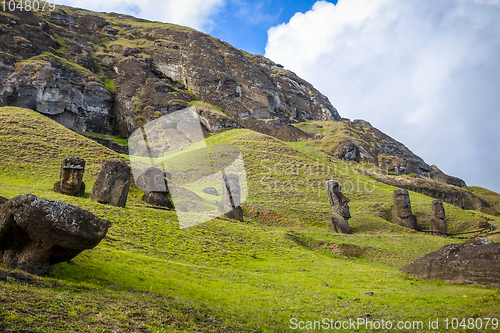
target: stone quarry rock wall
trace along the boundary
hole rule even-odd
[[[58,5],[57,11],[34,14],[27,12],[0,13],[0,52],[0,78],[3,82],[0,91],[0,105],[27,107],[47,115],[70,129],[106,133],[117,128],[119,134],[126,137],[143,124],[165,114],[204,101],[205,127],[209,132],[225,128],[248,128],[292,142],[306,135],[292,124],[305,120],[340,120],[339,114],[326,97],[305,81],[264,57],[245,53],[224,42],[197,31],[175,25],[155,23],[123,15],[95,13]]]

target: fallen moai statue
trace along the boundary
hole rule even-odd
[[[43,275],[50,265],[71,260],[84,250],[94,248],[105,237],[111,222],[99,218],[82,208],[60,201],[41,199],[32,194],[24,194],[8,200],[5,204],[0,206],[0,253],[3,257],[5,267],[9,269],[19,269],[32,274]]]

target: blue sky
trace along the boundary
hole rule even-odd
[[[305,12],[311,9],[316,1],[306,0],[299,1],[273,0],[265,0],[252,2],[248,1],[233,0],[227,2],[227,4],[216,13],[213,18],[213,24],[207,26],[208,33],[213,36],[225,41],[238,48],[251,53],[264,55],[267,42],[267,33],[268,29],[284,22],[288,22],[297,12]],[[332,1],[333,4],[338,1]]]
[[[429,164],[435,164],[444,172],[464,179],[468,185],[478,185],[500,193],[500,0],[343,0],[333,1],[237,0],[91,0],[60,0],[56,2],[92,10],[124,13],[152,20],[179,24],[198,29],[248,52],[262,54],[296,73],[326,95],[342,116],[351,119],[365,119],[384,132],[407,146]]]

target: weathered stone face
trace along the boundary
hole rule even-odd
[[[403,218],[408,217],[412,215],[411,203],[408,191],[403,189],[398,189],[393,192],[393,205],[395,210],[394,214],[398,217]]]
[[[95,183],[94,184],[91,194],[90,199],[100,203],[107,204],[118,207],[125,207],[130,184],[130,167],[122,161],[115,159],[110,159],[103,162]]]
[[[432,201],[432,211],[435,218],[440,219],[444,219],[446,218],[445,213],[443,202],[440,200],[436,200]]]
[[[243,222],[243,212],[240,206],[241,202],[241,192],[238,175],[231,173],[227,173],[223,175],[221,183],[222,190],[221,195],[221,202],[219,205],[219,211],[224,212],[227,217],[232,219],[236,219]]]
[[[350,209],[348,205],[350,201],[348,198],[341,193],[341,188],[340,184],[336,181],[331,180],[326,183],[329,202],[334,212],[347,219],[351,218]]]
[[[84,159],[77,157],[69,157],[62,161],[60,176],[60,180],[54,184],[54,191],[69,195],[76,196],[80,196],[84,194],[85,190],[85,184],[82,182],[85,169],[85,163]]]
[[[136,179],[136,185],[140,188],[144,190],[144,194],[141,199],[145,202],[152,205],[156,206],[165,207],[171,209],[174,207],[170,200],[169,196],[169,192],[167,180],[165,178],[165,173],[161,170],[157,168],[152,167],[145,169],[143,173]]]
[[[477,284],[484,285],[495,288],[500,288],[500,262],[499,258],[500,248],[500,243],[495,243],[489,239],[485,238],[476,238],[462,244],[451,244],[443,246],[438,250],[428,254],[414,261],[399,270],[405,272],[413,276],[424,279],[433,280],[440,279],[447,282],[471,285]]]
[[[352,217],[351,216],[348,204],[351,201],[341,193],[341,187],[339,183],[335,180],[331,180],[326,182],[326,188],[329,202],[332,207],[333,212],[331,217],[329,219],[329,229],[336,232],[341,233],[350,233],[352,232],[348,223],[348,219]]]
[[[49,265],[71,260],[83,250],[95,247],[105,236],[110,225],[109,221],[100,219],[84,209],[60,201],[40,199],[32,194],[23,194],[8,201],[0,207],[0,253],[3,253],[3,259],[6,268],[23,270],[33,274],[44,275]]]
[[[412,229],[417,230],[417,222],[416,217],[412,214],[411,203],[408,191],[403,189],[398,189],[393,192],[393,200],[394,214],[392,218],[392,222],[404,227]]]
[[[436,231],[440,231],[441,233],[445,234],[448,232],[447,227],[447,222],[445,219],[441,219],[434,217],[429,221],[429,226],[430,230]]]

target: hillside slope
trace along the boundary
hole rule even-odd
[[[427,323],[428,318],[467,317],[473,313],[478,317],[500,317],[500,296],[496,290],[417,280],[398,273],[397,269],[406,263],[445,244],[459,241],[419,233],[391,224],[378,216],[380,210],[389,209],[393,187],[373,182],[372,178],[363,175],[357,167],[311,150],[303,142],[288,144],[249,130],[232,130],[209,137],[209,143],[229,143],[237,145],[242,151],[249,181],[249,198],[244,207],[246,215],[244,224],[219,218],[189,229],[180,229],[174,212],[148,208],[137,199],[142,193],[133,187],[126,209],[110,207],[87,200],[101,160],[120,156],[30,110],[14,108],[0,108],[0,133],[2,158],[0,162],[0,196],[9,197],[30,192],[40,197],[61,200],[80,206],[113,223],[108,235],[99,246],[76,257],[73,262],[53,265],[47,278],[36,278],[33,284],[18,283],[11,279],[6,283],[0,282],[0,330],[122,332],[284,332],[290,330],[290,319],[319,320],[324,317],[345,320],[370,317],[370,320],[422,320]],[[353,234],[348,236],[328,232],[326,218],[330,210],[321,183],[334,177],[347,187],[350,180],[361,187],[345,193],[351,200]],[[83,198],[68,197],[51,191],[52,184],[58,179],[60,159],[69,155],[78,155],[87,158],[87,170],[84,177],[88,190]],[[488,215],[445,205],[453,230],[466,230],[474,219],[486,219]],[[414,211],[422,222],[429,216],[431,198],[412,192],[411,197]],[[492,218],[490,222],[498,226],[500,219]],[[255,214],[270,209],[273,214]]]

